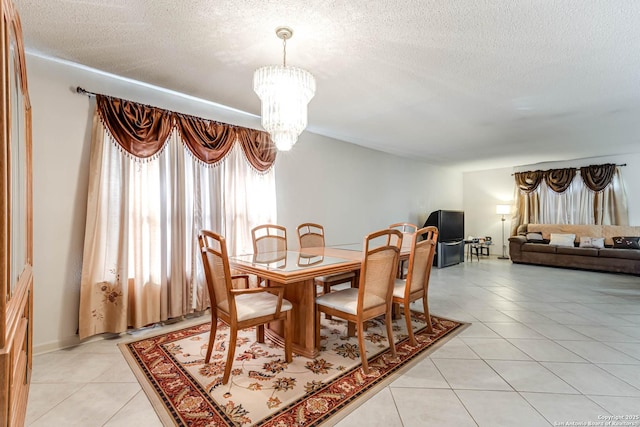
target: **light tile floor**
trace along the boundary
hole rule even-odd
[[[604,416],[640,416],[640,277],[520,265],[503,260],[483,258],[480,262],[469,262],[431,272],[430,306],[433,313],[472,323],[470,327],[413,367],[337,424],[342,427],[373,426],[485,426],[489,427],[510,426],[589,425],[605,425]],[[157,416],[116,346],[118,342],[133,338],[125,334],[122,338],[101,340],[73,348],[35,356],[27,419],[28,426],[161,426]],[[193,319],[162,328],[182,327],[202,319]],[[640,427],[640,419],[626,420],[627,425]]]

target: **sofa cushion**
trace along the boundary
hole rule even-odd
[[[597,248],[583,248],[567,247],[557,246],[557,254],[561,254],[574,255],[585,256],[596,257],[600,254]]]
[[[529,243],[525,243],[522,247],[522,251],[525,252],[531,252],[552,253],[556,253],[556,246],[545,245],[541,244]]]
[[[640,260],[640,251],[632,249],[623,249],[606,248],[602,249],[599,249],[599,257],[602,258],[606,257],[607,258],[617,258],[635,260]]]
[[[613,248],[618,249],[640,249],[640,237],[625,237],[619,236],[617,237],[613,237]]]
[[[548,240],[544,240],[542,234],[538,233],[527,233],[526,236],[527,242],[532,243],[548,243]]]
[[[604,248],[604,237],[596,237],[580,236],[580,242],[579,247],[582,248]]]
[[[549,245],[561,246],[566,247],[574,247],[575,234],[570,234],[550,233],[550,240]]]

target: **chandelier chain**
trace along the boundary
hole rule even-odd
[[[283,66],[286,67],[286,45],[287,37],[283,37]]]

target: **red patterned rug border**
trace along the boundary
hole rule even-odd
[[[164,425],[198,427],[211,426],[242,426],[242,414],[234,414],[240,419],[239,424],[225,412],[225,408],[209,397],[208,391],[186,371],[172,354],[164,348],[166,344],[209,331],[209,320],[202,323],[120,344],[120,349]],[[408,344],[408,338],[396,343],[396,349],[400,357],[395,360],[390,357],[388,348],[368,359],[373,373],[364,375],[359,364],[318,389],[306,394],[296,401],[260,421],[255,426],[265,427],[320,426],[331,420],[336,422],[366,401],[364,396],[386,385],[429,353],[446,342],[448,338],[462,331],[469,324],[432,315],[437,325],[442,321],[451,322],[454,326],[438,332],[432,337],[426,334],[426,326],[415,333],[417,339],[425,338],[430,341],[414,348]],[[186,419],[175,404],[177,400],[196,402],[207,407],[191,419]],[[167,389],[167,384],[181,384],[178,397]],[[164,375],[151,372],[151,368],[163,368],[166,364],[168,369]],[[185,398],[185,384],[192,394],[190,400]],[[309,419],[309,407],[313,419]],[[422,312],[413,314],[423,317]],[[207,402],[197,401],[203,397]]]

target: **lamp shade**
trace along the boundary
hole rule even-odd
[[[499,204],[497,205],[496,206],[496,214],[502,215],[506,215],[510,213],[511,211],[511,205]]]

